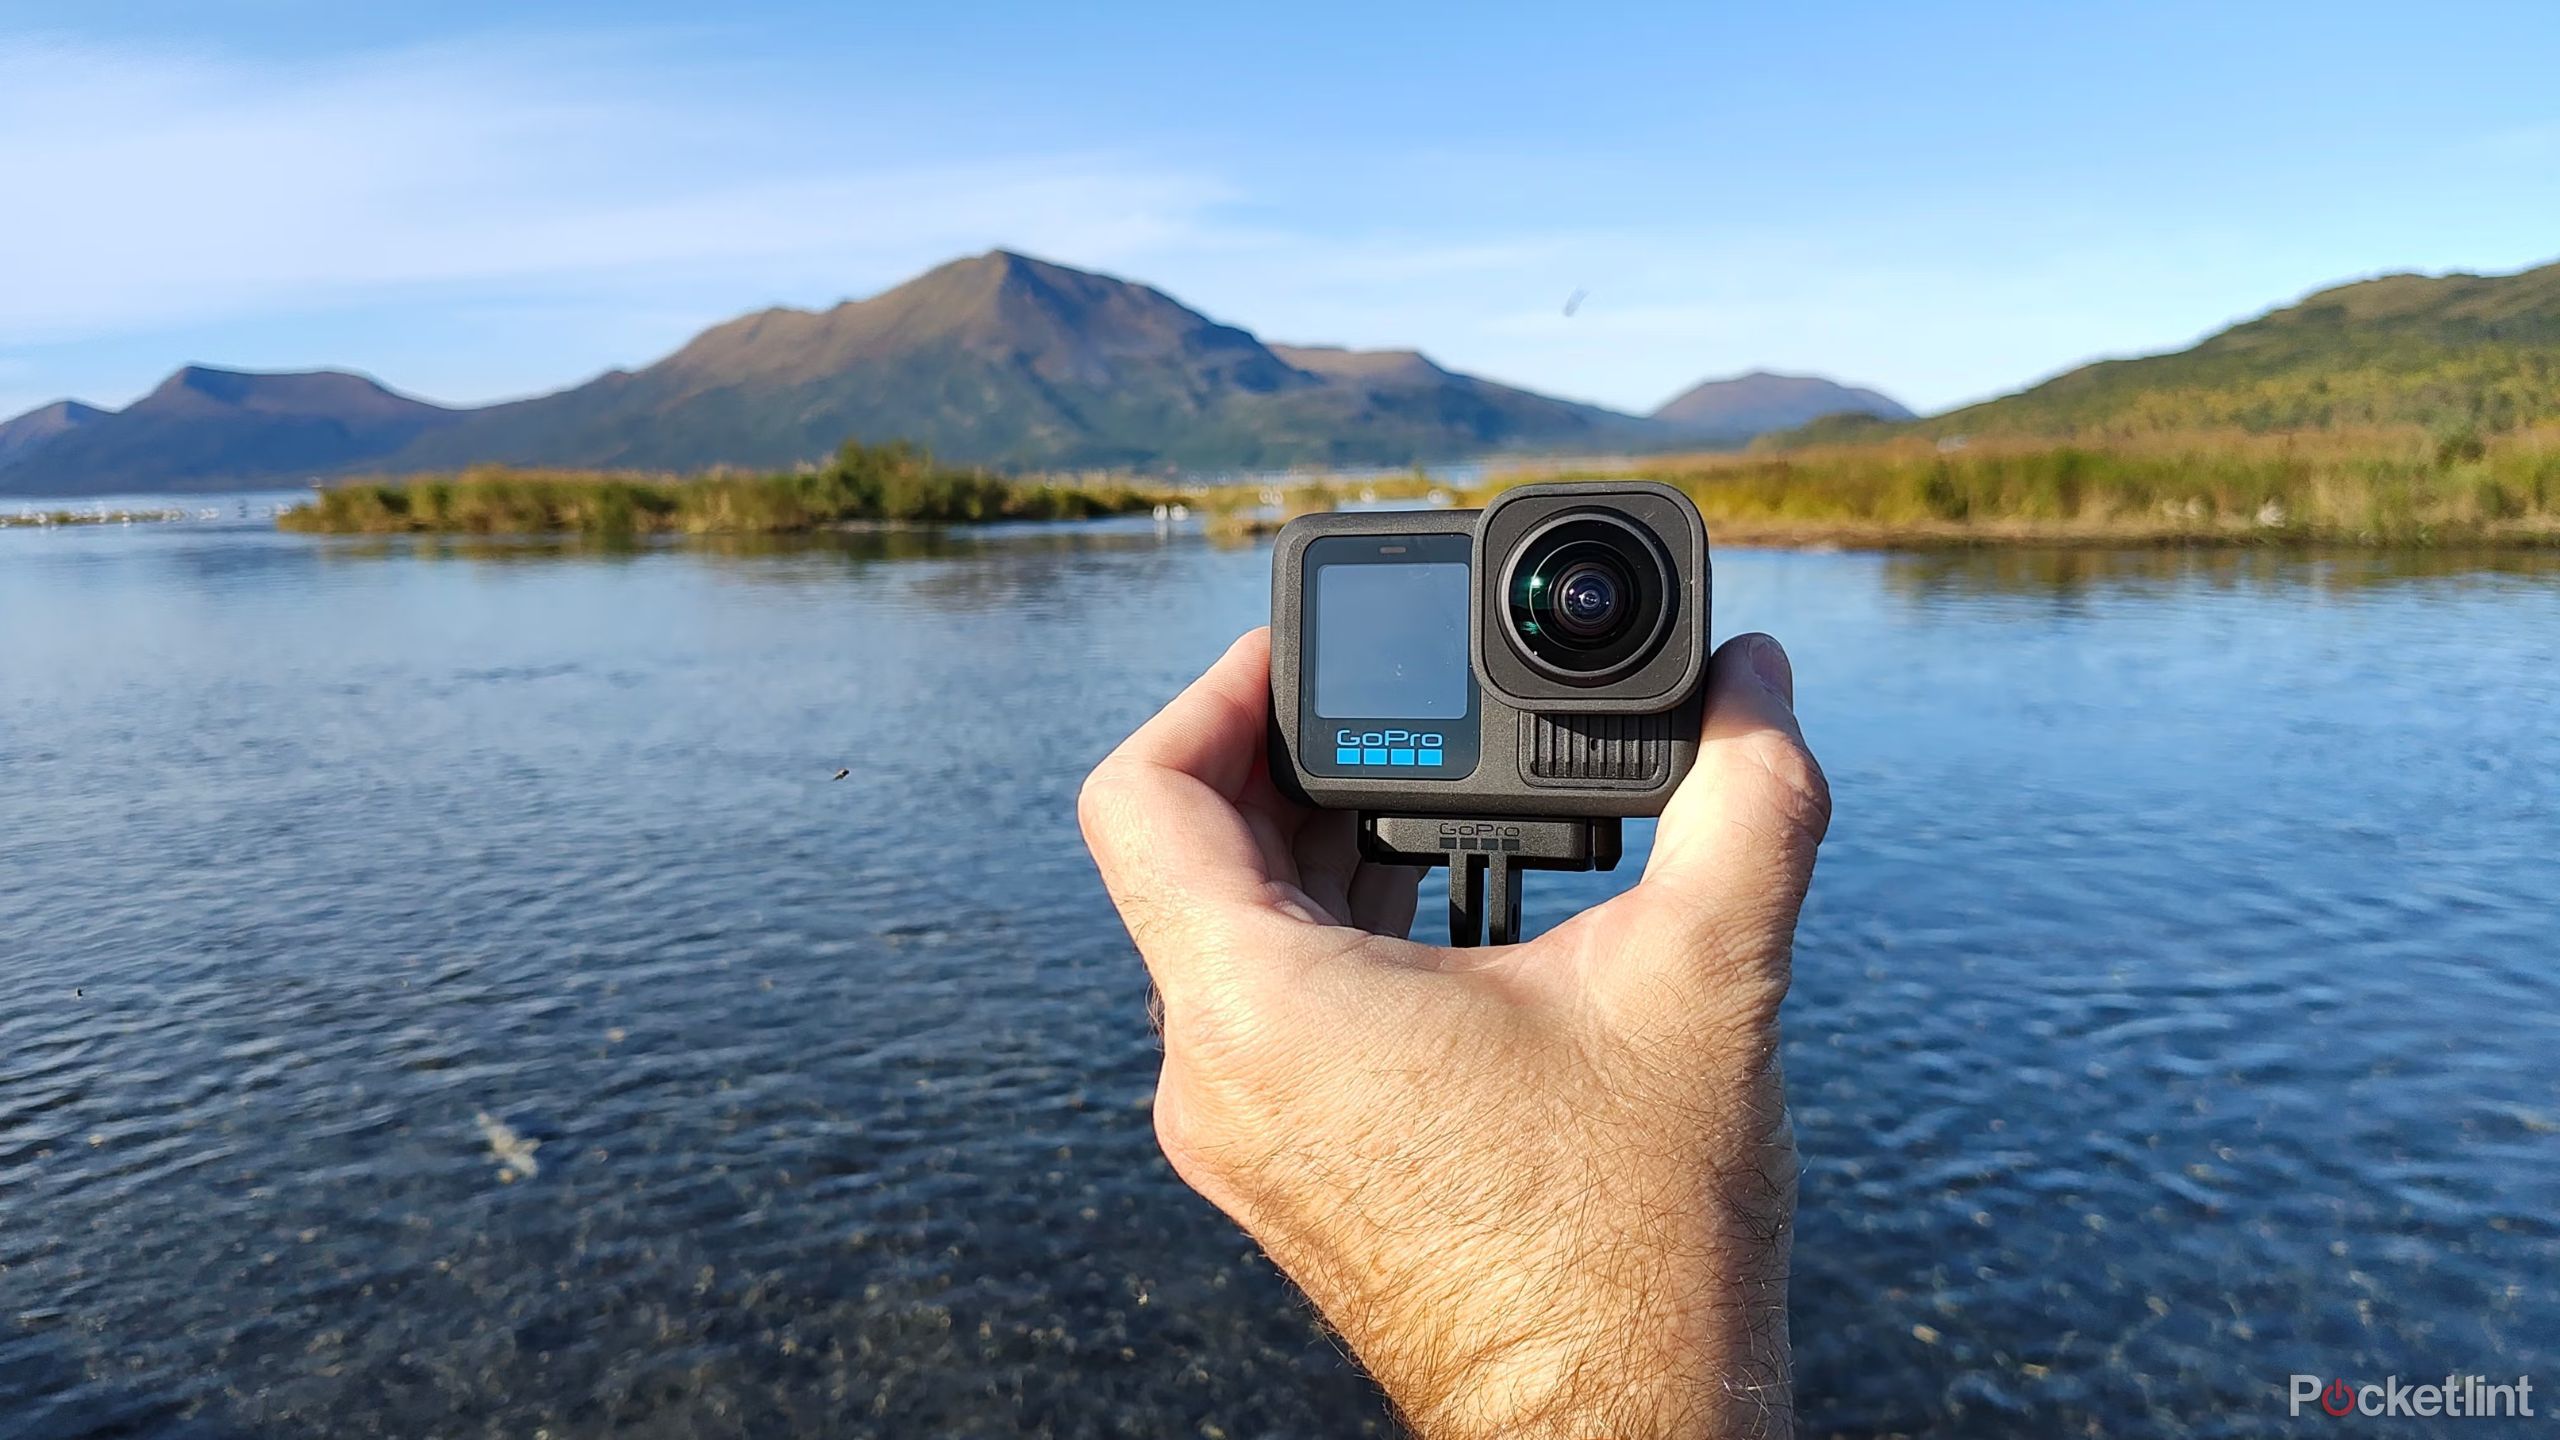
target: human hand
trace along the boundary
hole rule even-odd
[[[1796,1166],[1777,1053],[1794,927],[1829,815],[1828,789],[1796,726],[1787,658],[1765,635],[1732,640],[1712,658],[1705,741],[1663,818],[1641,883],[1524,945],[1459,950],[1408,942],[1420,871],[1362,862],[1350,812],[1308,810],[1276,790],[1264,756],[1270,641],[1257,630],[1107,758],[1085,783],[1079,806],[1085,838],[1162,997],[1165,1058],[1154,1111],[1158,1139],[1179,1176],[1247,1229],[1316,1304],[1417,1431],[1430,1440],[1786,1434],[1790,1424],[1786,1283]]]

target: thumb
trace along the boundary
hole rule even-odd
[[[1783,966],[1832,808],[1826,779],[1804,741],[1794,713],[1792,667],[1783,649],[1768,635],[1746,633],[1722,645],[1710,661],[1704,729],[1695,764],[1662,814],[1644,880],[1637,890],[1653,919],[1686,924],[1705,944],[1686,947],[1702,963],[1727,963],[1739,956],[1765,957]]]

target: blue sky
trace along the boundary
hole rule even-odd
[[[765,304],[827,305],[996,244],[1140,279],[1271,340],[1421,347],[1443,363],[1565,395],[1645,410],[1699,378],[1757,367],[1817,371],[1882,388],[1925,410],[2005,391],[2093,356],[2164,349],[2331,282],[2389,270],[2512,270],[2560,257],[2560,6],[2224,4],[1461,6],[555,5],[10,0],[0,24],[0,415],[64,395],[122,405],[185,361],[263,368],[350,366],[439,401],[474,402],[554,388],[665,353],[704,325]]]

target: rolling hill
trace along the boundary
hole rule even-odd
[[[1651,419],[1703,440],[1738,443],[1767,432],[1799,426],[1828,415],[1855,414],[1895,421],[1914,419],[1913,411],[1876,391],[1843,385],[1825,378],[1754,371],[1736,377],[1703,382],[1655,409]]]
[[[1891,429],[1838,417],[1763,439],[1764,445],[1875,437],[1893,433],[2043,436],[2098,441],[2169,432],[2236,428],[2260,432],[2410,425],[2494,432],[2560,417],[2560,263],[2509,275],[2389,275],[2323,290],[2172,353],[2084,365],[2020,392]]]
[[[339,372],[249,373],[189,365],[125,410],[109,412],[78,406],[86,414],[0,465],[0,493],[67,496],[152,491],[213,491],[298,482],[313,475],[374,463],[456,418],[457,412],[398,394],[363,376]]]

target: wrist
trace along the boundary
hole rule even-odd
[[[1624,1314],[1559,1325],[1543,1334],[1506,1336],[1472,1359],[1433,1358],[1377,1377],[1419,1440],[1695,1440],[1789,1435],[1793,1427],[1782,1292],[1755,1317]]]
[[[1704,1226],[1562,1226],[1542,1238],[1500,1233],[1434,1249],[1354,1276],[1328,1265],[1288,1265],[1421,1440],[1655,1440],[1791,1434],[1792,1419],[1786,1305],[1787,1240],[1783,1215],[1739,1245]]]

